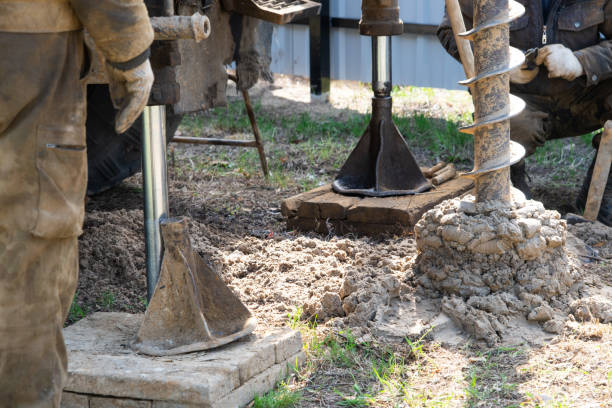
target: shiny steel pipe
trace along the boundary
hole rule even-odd
[[[145,240],[147,287],[147,296],[150,301],[159,277],[163,250],[160,226],[160,222],[168,218],[169,209],[167,184],[166,151],[165,106],[147,106],[143,114],[142,149],[142,168],[144,196]]]
[[[372,39],[372,61],[373,73],[372,86],[375,97],[389,97],[392,89],[392,61],[391,36],[374,36]]]
[[[164,16],[173,16],[175,15],[175,11],[174,0],[163,0],[163,12]]]

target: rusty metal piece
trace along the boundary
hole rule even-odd
[[[321,4],[317,2],[309,0],[221,0],[223,7],[226,11],[250,16],[276,24],[285,24],[301,18],[308,18],[319,14],[321,6]]]
[[[401,35],[403,32],[403,23],[400,17],[398,0],[362,0],[362,16],[359,25],[361,35],[376,36],[386,36]]]
[[[252,147],[257,148],[263,174],[265,178],[269,178],[269,171],[263,143],[256,120],[254,110],[251,103],[248,90],[245,89],[241,90],[246,109],[254,136],[255,140],[240,140],[209,138],[183,137],[175,137],[171,140],[177,143],[211,145],[221,145],[237,147]],[[238,84],[238,78],[233,74],[228,73],[228,78],[235,83]]]
[[[593,170],[592,176],[584,212],[584,217],[589,220],[593,221],[597,220],[601,204],[604,194],[610,170],[612,158],[612,121],[607,121],[605,124]]]
[[[199,42],[209,37],[211,30],[211,25],[209,20],[206,16],[196,13],[191,16],[152,17],[150,19],[154,31],[155,39],[163,41],[182,39],[192,39]]]
[[[208,145],[219,145],[237,147],[257,147],[257,142],[254,140],[239,140],[229,139],[209,138],[193,137],[175,136],[171,139],[173,143],[191,144]]]
[[[159,280],[153,297],[149,303],[143,323],[131,347],[141,353],[156,356],[173,355],[210,349],[229,343],[253,332],[256,325],[256,320],[240,300],[227,286],[222,279],[191,247],[186,219],[169,219],[161,223],[165,251]]]
[[[519,113],[525,106],[523,101],[509,94],[509,71],[523,64],[524,56],[522,52],[509,46],[509,23],[524,14],[525,10],[522,5],[512,0],[474,0],[474,25],[472,30],[458,34],[463,38],[473,40],[475,70],[474,76],[460,83],[470,87],[475,108],[473,125],[462,128],[461,132],[474,134],[474,170],[462,175],[475,178],[476,201],[500,200],[507,203],[512,201],[509,167],[520,160],[526,152],[522,146],[510,140],[510,117]]]
[[[393,122],[392,115],[392,99],[390,95],[392,87],[391,64],[391,36],[374,36],[372,40],[372,54],[373,76],[372,84],[374,93],[372,101],[372,115],[370,123],[355,148],[349,156],[332,185],[334,191],[341,194],[359,195],[379,197],[415,194],[431,189],[431,185],[423,175],[405,140]]]

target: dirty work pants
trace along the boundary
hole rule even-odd
[[[585,88],[576,81],[572,88],[560,95],[552,97],[540,95],[514,93],[526,102],[526,107],[523,112],[511,120],[511,139],[519,143],[525,147],[527,157],[535,152],[536,148],[543,145],[547,140],[577,136],[602,128],[606,120],[612,119],[612,80],[606,80],[595,86]]]
[[[67,355],[61,331],[75,291],[78,269],[77,238],[81,231],[86,184],[85,117],[84,86],[80,78],[83,61],[82,32],[45,34],[16,34],[0,32],[0,375],[0,406],[14,408],[59,407],[62,389],[66,379]]]

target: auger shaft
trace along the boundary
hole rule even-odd
[[[475,68],[477,77],[481,74],[498,70],[509,65],[509,23],[504,23],[483,30],[476,34],[473,43]],[[476,168],[483,168],[492,163],[498,163],[508,159],[510,155],[510,131],[509,118],[499,122],[477,128],[474,133],[474,162]],[[472,92],[475,111],[475,121],[500,112],[510,113],[509,86],[509,73],[496,74],[473,83]],[[475,179],[476,195],[477,201],[499,200],[507,202],[511,201],[509,166],[497,170],[479,174]],[[500,11],[509,9],[509,0],[474,0],[474,27],[484,26],[500,15]]]
[[[523,110],[526,104],[519,98],[509,94],[509,72],[522,64],[524,60],[523,52],[509,46],[509,23],[523,14],[525,10],[521,4],[513,0],[473,0],[473,29],[457,35],[473,42],[474,76],[460,83],[470,87],[475,108],[473,124],[462,128],[462,132],[474,134],[474,169],[463,175],[475,179],[476,201],[481,202],[494,200],[510,203],[512,199],[509,167],[521,160],[525,152],[521,145],[510,140],[510,118]],[[471,69],[471,57],[462,62]],[[467,46],[465,50],[469,55],[471,51]]]

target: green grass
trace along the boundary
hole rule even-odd
[[[88,312],[88,308],[84,305],[80,305],[77,300],[78,292],[74,296],[72,303],[70,307],[66,325],[72,324],[82,319],[87,316]]]
[[[262,396],[255,395],[253,403],[253,408],[288,408],[295,407],[302,398],[301,392],[291,391],[283,381],[274,389]]]
[[[278,188],[297,186],[302,190],[309,190],[330,181],[342,165],[367,127],[371,114],[352,114],[341,119],[329,118],[313,118],[306,113],[295,115],[280,115],[265,111],[258,102],[254,107],[260,131],[266,147],[266,154],[270,171],[270,184]],[[455,116],[448,121],[429,118],[421,113],[408,116],[393,115],[398,128],[411,147],[429,150],[435,158],[455,162],[466,162],[470,160],[472,148],[471,136],[459,132],[460,124],[471,120],[471,116]],[[258,155],[255,149],[234,149],[231,154],[229,148],[214,148],[213,157],[193,158],[192,170],[205,172],[213,177],[230,174],[240,174],[247,178],[258,176],[261,172]],[[242,101],[234,101],[225,108],[216,108],[203,115],[188,115],[183,119],[182,126],[185,131],[196,136],[201,135],[205,126],[226,133],[239,133],[251,138],[251,128]],[[407,95],[414,91],[406,90]],[[398,88],[395,92],[403,93]]]
[[[108,310],[112,310],[115,302],[115,295],[110,291],[105,291],[98,300],[98,303],[100,303],[104,309]]]

